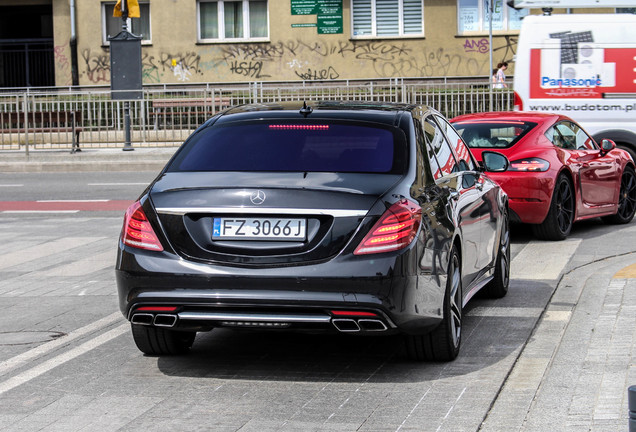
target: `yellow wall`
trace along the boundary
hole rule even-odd
[[[425,38],[409,39],[402,38],[367,40],[351,40],[350,0],[343,0],[343,34],[319,35],[315,27],[292,28],[292,24],[315,22],[316,16],[291,16],[289,0],[269,0],[269,16],[270,42],[210,44],[197,44],[196,0],[150,0],[152,44],[142,46],[142,67],[145,84],[250,81],[284,81],[350,79],[370,79],[400,77],[489,76],[490,71],[488,33],[457,37],[457,0],[424,0]],[[99,0],[76,0],[79,78],[81,85],[109,84],[110,78],[109,50],[102,42],[101,4]],[[52,0],[54,9],[56,85],[67,85],[71,84],[69,43],[70,35],[69,0]],[[505,60],[511,63],[507,74],[512,75],[514,71],[513,55],[516,49],[517,32],[507,32],[493,37],[494,64]]]

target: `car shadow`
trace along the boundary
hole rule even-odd
[[[191,351],[187,355],[156,357],[159,371],[170,376],[212,378],[232,380],[338,382],[368,380],[374,382],[420,382],[465,375],[488,368],[502,361],[512,364],[530,336],[541,313],[552,293],[552,286],[534,281],[513,281],[508,296],[498,300],[475,298],[464,308],[463,338],[460,356],[454,362],[419,362],[407,359],[402,336],[358,336],[346,334],[309,334],[269,331],[234,330],[221,328],[205,333],[199,333]]]
[[[636,220],[624,225],[617,225],[605,223],[601,218],[593,218],[574,223],[572,227],[571,232],[568,238],[579,238],[588,239],[605,236],[609,233],[622,228],[636,223]],[[539,241],[532,233],[532,226],[528,224],[516,223],[511,223],[511,239],[513,243],[522,243],[534,240]]]

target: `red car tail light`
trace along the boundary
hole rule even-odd
[[[550,165],[548,161],[538,158],[527,158],[511,161],[508,169],[509,171],[532,172],[543,172],[548,170]]]
[[[408,246],[416,236],[421,222],[421,208],[416,204],[407,200],[403,200],[394,204],[388,209],[384,213],[365,237],[354,252],[354,255],[358,255],[380,253],[398,250]]]
[[[149,222],[139,202],[135,202],[127,209],[125,217],[124,226],[122,232],[122,240],[125,245],[141,249],[157,251],[163,251],[163,248]]]

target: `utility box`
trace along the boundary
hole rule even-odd
[[[110,45],[111,87],[111,98],[114,100],[138,100],[143,98],[142,86],[141,45],[142,36],[136,36],[126,31],[122,31],[117,35],[109,39]]]

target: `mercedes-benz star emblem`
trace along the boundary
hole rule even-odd
[[[256,205],[260,205],[264,202],[266,198],[266,194],[263,191],[260,190],[253,192],[250,197],[251,202]]]

